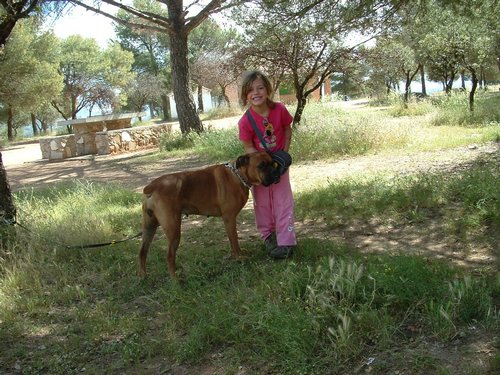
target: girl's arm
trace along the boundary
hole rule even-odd
[[[288,152],[289,150],[290,145],[292,136],[292,127],[290,126],[284,128],[285,141],[284,150]]]
[[[254,146],[252,142],[253,141],[241,141],[244,148],[244,150],[246,154],[253,153],[258,151]]]

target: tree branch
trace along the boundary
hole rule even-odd
[[[111,0],[101,0],[103,2],[123,10],[139,18],[149,22],[151,24],[126,21],[117,17],[94,6],[90,6],[79,0],[69,0],[74,4],[82,7],[87,10],[91,11],[109,18],[115,22],[134,29],[150,30],[163,33],[166,32],[170,32],[172,28],[168,20],[161,16],[148,12],[143,12],[121,3]]]

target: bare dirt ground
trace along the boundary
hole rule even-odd
[[[56,162],[41,161],[37,144],[13,146],[2,151],[9,181],[13,191],[30,188],[45,188],[59,182],[80,179],[117,184],[138,192],[151,180],[163,174],[203,166],[207,164],[201,157],[174,158],[169,156],[162,160],[143,162],[140,158],[157,150],[151,150],[108,156],[82,157]],[[340,228],[329,228],[319,219],[296,223],[299,242],[301,237],[339,240],[362,252],[392,252],[411,251],[426,257],[435,257],[446,260],[458,266],[478,271],[498,272],[498,249],[486,248],[463,249],[458,242],[445,238],[438,219],[409,225],[374,222],[363,223]],[[306,162],[296,161],[291,169],[292,188],[297,192],[327,185],[329,181],[366,172],[382,172],[399,175],[421,171],[441,171],[451,173],[465,169],[472,163],[481,158],[488,158],[500,163],[500,145],[496,142],[433,152],[423,152],[405,155],[371,155],[349,158],[343,160]],[[399,348],[386,354],[390,357],[395,354],[403,360],[410,353],[421,352],[431,356],[451,370],[450,374],[467,374],[467,368],[487,368],[487,362],[497,351],[498,332],[488,332],[478,327],[470,327],[470,331],[447,345],[429,342],[416,342],[414,347]],[[212,366],[189,369],[181,367],[171,369],[172,374],[198,373],[203,374],[216,374],[218,370]],[[254,223],[250,221],[240,222],[238,228],[241,238],[255,232]],[[216,123],[212,126],[230,126],[236,124],[237,117]],[[243,367],[241,375],[248,374]],[[246,209],[251,207],[249,202]]]

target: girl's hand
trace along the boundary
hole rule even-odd
[[[250,141],[241,141],[244,148],[245,153],[248,154],[256,152],[258,152],[258,150],[254,147],[252,142]]]

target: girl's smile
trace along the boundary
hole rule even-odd
[[[265,85],[262,79],[259,77],[250,85],[250,90],[247,94],[247,101],[254,107],[259,107],[267,104],[268,97],[268,93]]]

